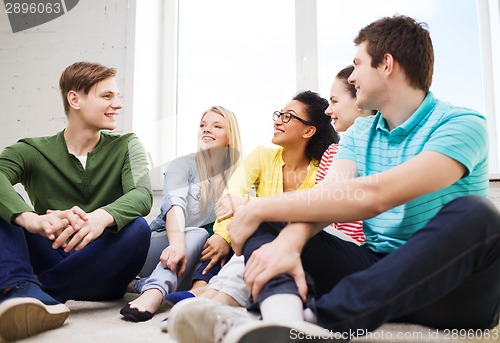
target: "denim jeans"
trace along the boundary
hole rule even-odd
[[[163,267],[160,261],[160,257],[163,251],[169,244],[168,237],[165,230],[161,231],[152,231],[151,243],[145,264],[139,274],[141,278],[135,285],[135,289],[141,293],[148,289],[155,288],[160,290],[164,296],[169,293],[179,290],[187,290],[191,288],[192,284],[193,275],[200,265],[201,252],[208,237],[208,233],[204,228],[192,227],[188,227],[184,230],[187,263],[185,271],[179,279],[177,276],[177,272]]]
[[[52,241],[40,235],[33,234],[18,226],[14,226],[0,219],[0,289],[10,288],[22,281],[29,281],[39,284],[45,292],[61,302],[65,302],[70,299],[95,301],[104,300],[112,300],[120,298],[125,294],[128,283],[135,277],[143,265],[147,254],[150,242],[150,229],[144,218],[137,218],[124,227],[118,234],[106,231],[96,240],[78,252],[74,251],[67,253],[60,249],[52,249]]]
[[[408,322],[438,328],[482,329],[494,327],[499,321],[500,293],[500,216],[497,209],[488,200],[475,196],[466,196],[454,200],[443,207],[437,215],[411,237],[407,243],[390,254],[378,254],[362,246],[341,240],[322,231],[308,241],[302,253],[302,260],[309,288],[309,294],[307,304],[316,314],[320,325],[327,329],[338,332],[365,332],[373,330],[388,321]],[[244,252],[246,262],[255,249],[275,238],[286,223],[263,223],[245,245]],[[299,294],[294,282],[289,275],[281,275],[269,281],[251,307],[253,307],[271,295],[281,293]]]
[[[207,260],[207,261],[201,263],[201,264],[195,272],[193,276],[193,283],[196,281],[203,281],[207,283],[208,284],[212,278],[216,276],[221,271],[222,267],[220,262],[214,266],[204,275],[202,274],[203,270],[207,267],[211,260]],[[234,253],[232,249],[230,249],[227,257],[226,258],[226,262],[230,260]]]

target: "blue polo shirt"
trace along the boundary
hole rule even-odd
[[[438,100],[429,92],[420,106],[404,123],[390,131],[384,118],[380,111],[374,116],[357,119],[354,125],[344,134],[337,154],[334,159],[348,159],[357,162],[359,176],[369,176],[388,170],[409,160],[424,151],[434,151],[453,158],[465,166],[466,174],[450,186],[435,192],[420,197],[408,203],[398,206],[375,217],[363,221],[363,227],[366,238],[365,245],[376,252],[389,253],[401,246],[418,230],[422,228],[448,202],[458,197],[473,194],[487,197],[488,191],[488,138],[485,118],[480,114],[470,109],[460,108]],[[408,175],[408,181],[411,182],[412,175]]]

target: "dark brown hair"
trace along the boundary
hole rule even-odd
[[[353,65],[349,65],[337,73],[336,78],[342,81],[344,86],[345,90],[349,92],[352,98],[356,98],[356,89],[354,84],[350,84],[348,81],[349,76],[351,75],[354,70],[354,66]]]
[[[434,55],[432,42],[425,23],[419,23],[415,19],[405,16],[398,15],[391,17],[384,17],[372,23],[360,30],[354,42],[357,46],[367,41],[367,51],[372,59],[371,67],[375,68],[379,66],[386,53],[391,54],[405,72],[409,84],[417,89],[421,89],[427,92],[431,86],[432,80],[434,61]]]

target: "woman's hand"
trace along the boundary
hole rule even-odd
[[[171,244],[164,249],[161,254],[160,259],[161,264],[162,263],[163,267],[171,270],[176,272],[179,278],[184,272],[186,268],[187,261],[185,245],[181,244]]]
[[[229,245],[224,238],[214,233],[206,242],[204,248],[202,252],[201,261],[205,261],[210,260],[210,262],[207,266],[202,273],[204,275],[210,270],[218,263],[224,265],[225,261],[230,249]]]
[[[246,204],[249,200],[248,196],[243,197],[235,195],[227,194],[221,197],[216,204],[215,209],[215,213],[217,216],[217,221],[220,222],[224,220],[232,217],[237,209]]]

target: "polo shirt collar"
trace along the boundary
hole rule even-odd
[[[379,130],[389,133],[391,135],[406,136],[427,116],[435,105],[436,100],[431,91],[429,91],[421,104],[418,108],[407,120],[397,127],[390,131],[388,127],[387,122],[380,112],[377,113],[378,118],[376,119],[378,120],[376,128]]]

